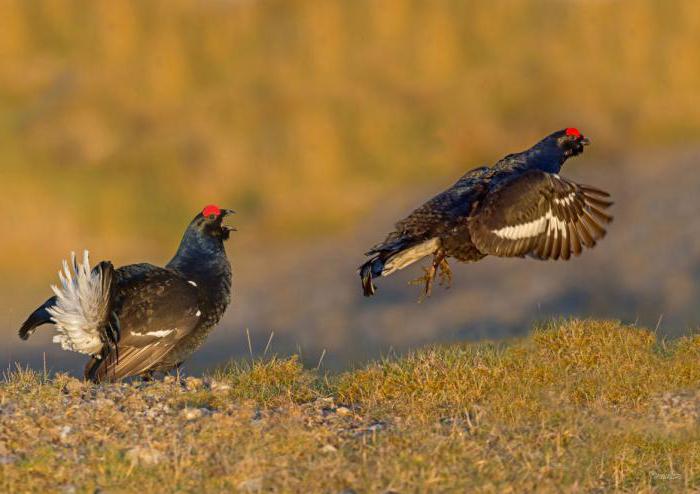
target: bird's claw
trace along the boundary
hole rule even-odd
[[[448,290],[451,286],[452,282],[452,273],[446,258],[443,258],[440,262],[438,267],[439,275],[439,284]]]
[[[436,270],[433,264],[431,266],[423,268],[425,273],[422,277],[413,280],[408,283],[414,285],[423,285],[424,287],[423,291],[422,291],[418,301],[420,303],[426,298],[431,296],[434,279],[436,274]]]
[[[424,267],[425,274],[421,277],[409,282],[412,285],[424,285],[424,288],[419,298],[418,302],[420,303],[427,298],[431,296],[434,282],[436,275],[439,275],[439,284],[446,288],[451,288],[452,276],[451,270],[444,254],[443,253],[439,253],[434,256],[432,264],[428,267]]]

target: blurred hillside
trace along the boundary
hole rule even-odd
[[[44,279],[68,251],[86,246],[118,263],[146,259],[162,262],[174,249],[185,223],[205,202],[217,202],[239,209],[243,244],[324,234],[359,223],[370,207],[408,186],[428,181],[443,183],[463,170],[528,146],[545,133],[573,124],[592,136],[599,156],[623,151],[629,147],[675,145],[697,140],[700,134],[700,3],[685,1],[513,1],[483,2],[383,0],[379,1],[133,1],[105,2],[4,0],[0,33],[0,179],[5,187],[0,199],[0,272],[4,278]]]

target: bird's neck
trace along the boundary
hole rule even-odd
[[[166,267],[175,270],[188,279],[200,284],[218,283],[219,279],[227,277],[230,281],[231,273],[230,263],[227,258],[223,243],[221,239],[206,236],[187,230],[175,255]]]
[[[550,173],[558,173],[568,157],[556,143],[555,141],[544,140],[528,150],[522,153],[522,160],[517,160],[523,164],[519,167],[529,169],[536,169]]]

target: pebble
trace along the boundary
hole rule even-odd
[[[13,455],[9,454],[11,455],[0,455],[0,465],[6,465],[11,464],[17,461],[18,459],[17,455]]]
[[[209,411],[202,408],[186,408],[181,411],[181,416],[183,416],[186,420],[191,421],[198,419],[204,416]]]
[[[210,385],[210,388],[212,392],[219,393],[226,392],[230,390],[231,386],[228,384],[222,382],[216,381],[212,381]]]
[[[333,453],[337,452],[337,448],[330,444],[327,444],[321,448],[321,452],[326,453]]]
[[[72,427],[66,425],[61,428],[59,438],[62,443],[64,443],[68,442],[69,436],[72,431]]]
[[[100,398],[97,398],[92,402],[95,407],[102,408],[110,408],[114,407],[115,403],[112,399],[99,397]]]

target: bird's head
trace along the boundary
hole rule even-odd
[[[235,231],[235,227],[227,226],[222,224],[225,217],[235,212],[231,210],[220,208],[214,205],[207,205],[201,212],[197,214],[186,229],[176,253],[167,266],[177,270],[196,280],[201,280],[214,273],[231,272],[224,247],[224,241],[228,239],[231,231]]]
[[[236,212],[230,209],[222,209],[215,205],[208,205],[195,217],[189,227],[204,236],[224,241],[228,239],[232,231],[237,229],[231,226],[223,225],[223,219],[227,216]]]
[[[577,128],[570,127],[553,133],[550,137],[553,138],[556,142],[557,147],[564,153],[564,157],[568,158],[582,153],[585,146],[589,144],[590,140],[581,133]]]

